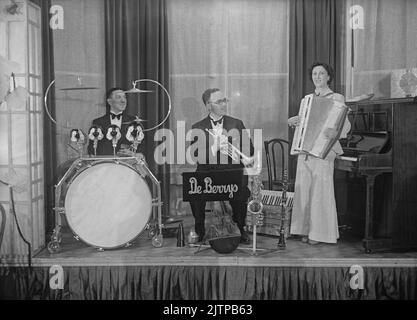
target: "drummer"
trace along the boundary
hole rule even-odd
[[[97,127],[101,128],[103,136],[102,139],[97,141],[96,155],[99,156],[114,155],[114,150],[117,153],[126,153],[131,144],[126,137],[127,132],[130,124],[138,118],[128,114],[125,111],[127,105],[127,101],[125,91],[117,86],[108,90],[106,94],[107,112],[104,116],[94,119],[92,123],[92,127]],[[114,149],[112,140],[106,138],[109,128],[113,125],[118,127],[120,131],[120,137],[117,142],[116,148]],[[94,155],[93,140],[89,140],[88,151],[89,155]],[[136,151],[138,153],[144,153],[144,147],[143,143],[140,143]]]

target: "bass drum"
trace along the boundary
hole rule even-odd
[[[81,240],[91,246],[104,249],[108,249],[122,247],[136,238],[146,227],[152,211],[152,195],[146,182],[133,167],[125,163],[103,162],[92,165],[81,171],[71,180],[65,198],[65,213],[68,224],[74,233]]]

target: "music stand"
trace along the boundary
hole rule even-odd
[[[187,172],[183,172],[183,201],[194,201],[198,200],[203,201],[220,201],[223,207],[225,207],[224,201],[230,199],[221,193],[211,194],[203,192],[194,192],[197,190],[197,186],[204,185],[203,181],[209,178],[213,186],[217,185],[228,184],[236,182],[239,186],[235,200],[244,196],[242,190],[247,187],[243,185],[243,181],[239,181],[239,174],[237,174],[235,181],[232,170],[226,175],[220,171],[209,171]],[[258,255],[261,250],[264,254],[279,250],[277,249],[256,248],[257,240],[256,225],[259,224],[262,219],[262,204],[259,200],[255,201],[252,200],[248,205],[248,211],[256,216],[256,222],[252,216],[254,223],[253,244],[251,251],[253,255]],[[235,232],[228,234],[222,234],[221,229],[217,236],[207,241],[221,239],[219,238],[227,239],[233,242],[236,239],[231,239],[236,236]],[[198,250],[194,253],[196,254],[211,248],[217,252],[218,252],[212,245],[200,244],[188,244],[192,247],[198,247]],[[250,248],[237,248],[238,244],[235,249],[229,253],[233,252],[234,250],[246,250]],[[260,208],[255,205],[260,205]]]

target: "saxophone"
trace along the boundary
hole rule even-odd
[[[256,233],[256,226],[263,224],[263,216],[262,212],[263,208],[261,191],[263,186],[262,181],[260,174],[252,175],[251,189],[250,187],[251,193],[251,197],[250,195],[251,201],[248,203],[247,208],[248,211],[251,215],[251,225],[253,229],[254,237]]]

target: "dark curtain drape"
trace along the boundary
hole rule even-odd
[[[54,227],[55,221],[53,208],[54,206],[54,186],[56,182],[57,174],[57,161],[56,128],[44,111],[44,149],[45,197],[45,220],[46,234],[48,235]],[[42,46],[43,68],[42,72],[43,80],[43,91],[45,92],[51,81],[55,79],[54,66],[53,33],[49,26],[49,20],[50,18],[49,11],[51,4],[51,0],[30,0],[41,8],[42,24]],[[53,90],[51,90],[48,102],[48,108],[52,116],[55,118],[55,100]]]
[[[343,66],[342,55],[343,43],[345,35],[344,25],[345,21],[345,0],[291,0],[290,5],[289,70],[289,118],[298,114],[300,101],[305,95],[314,91],[314,86],[309,77],[308,70],[313,63],[317,61],[329,64],[335,69],[335,77],[330,87],[336,92],[344,94],[343,77]],[[289,162],[289,171],[291,177],[295,177],[296,162],[296,158],[291,156]],[[290,128],[289,133],[289,137],[291,141],[294,131]]]
[[[106,84],[107,88],[118,86],[124,88],[131,88],[131,82],[140,79],[150,79],[160,82],[169,92],[168,69],[167,6],[164,0],[106,0],[105,5],[106,64]],[[156,94],[128,95],[128,102],[127,113],[137,116],[148,121],[143,124],[148,128],[155,126],[166,116],[168,107],[168,100],[162,90],[156,90]],[[154,160],[154,151],[157,144],[153,139],[155,130],[145,133],[145,156],[150,169],[161,183],[162,198],[164,202],[163,215],[168,216],[169,200],[169,188],[170,182],[168,165],[157,165]],[[142,89],[151,88],[151,83],[142,83],[138,86]],[[163,126],[157,129],[167,128],[168,121]]]
[[[64,281],[62,290],[50,289],[50,267],[34,267],[32,272],[23,267],[0,267],[0,299],[65,300],[228,300],[393,300],[417,300],[417,268],[400,265],[395,267],[364,267],[364,290],[351,289],[350,284],[352,277],[347,266],[318,267],[300,266],[285,267],[263,266],[194,266],[172,265],[160,266],[64,266]]]

